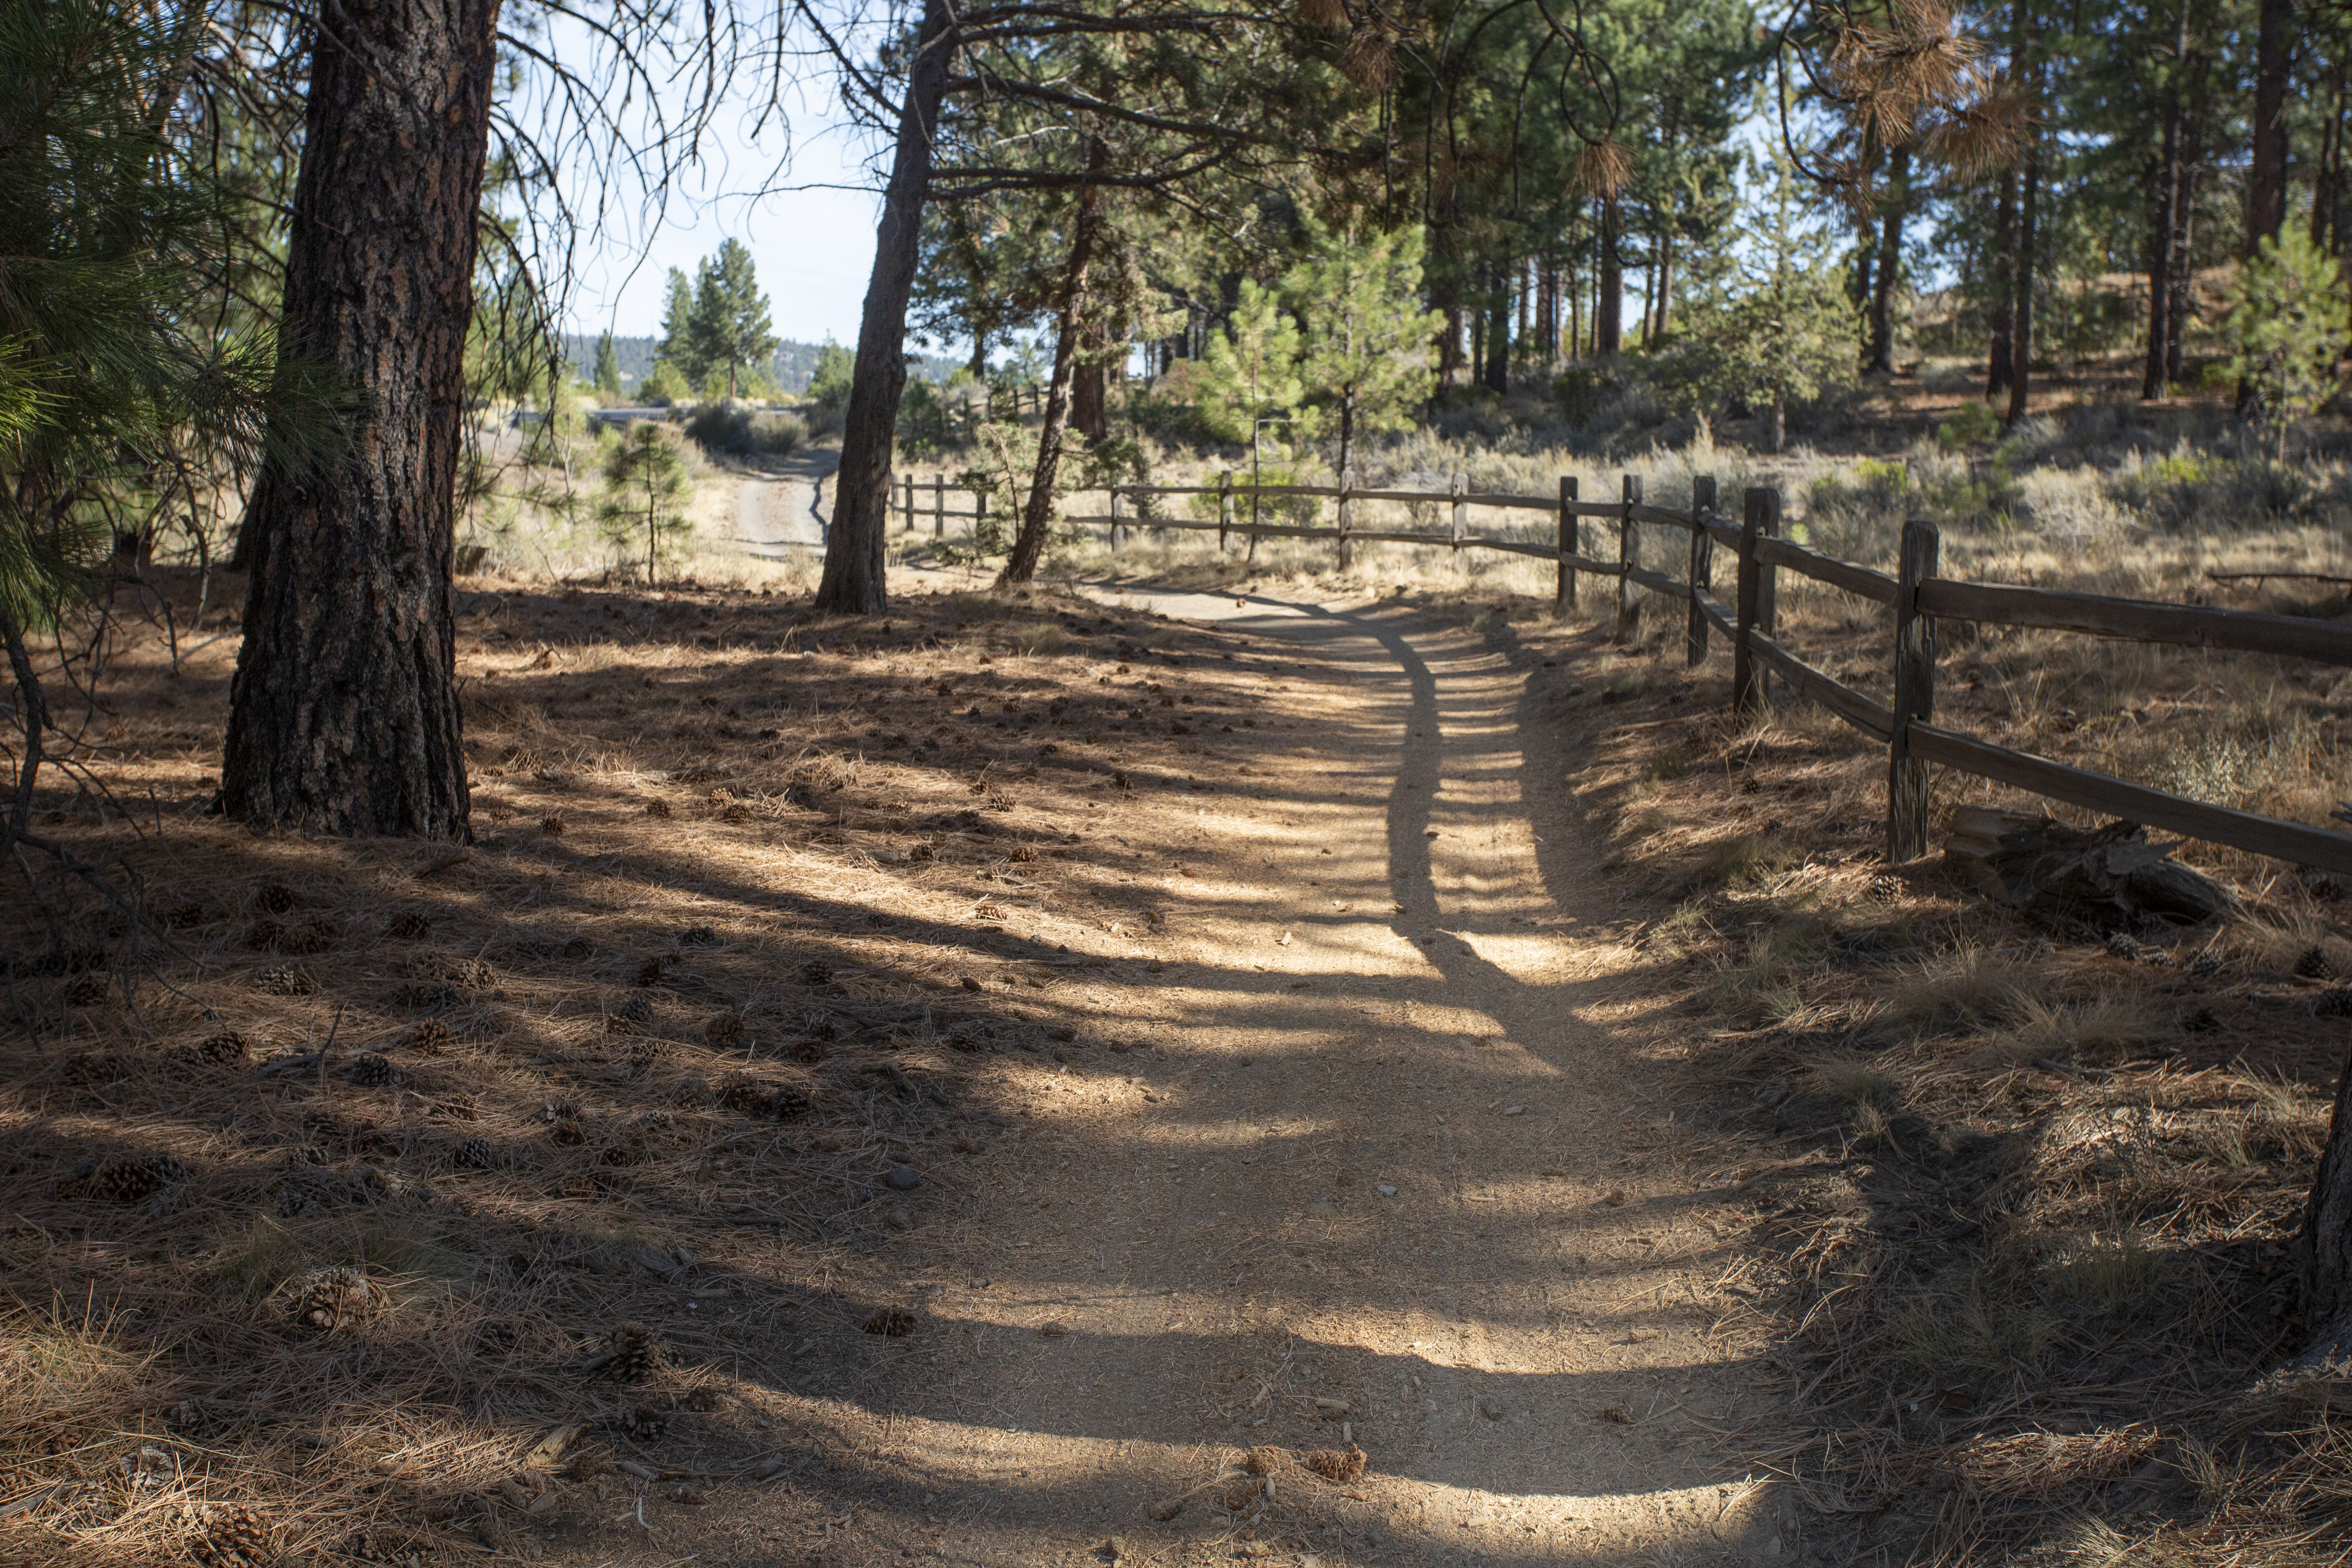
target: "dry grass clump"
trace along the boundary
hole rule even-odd
[[[2341,889],[2249,858],[2191,845],[2182,858],[2237,885],[2243,913],[2200,931],[2038,926],[1990,904],[1927,864],[1890,873],[1883,858],[1884,752],[1785,697],[1767,720],[1691,723],[1725,699],[1724,661],[1687,674],[1669,641],[1630,652],[1572,623],[1547,641],[1538,700],[1590,753],[1572,784],[1613,851],[1602,868],[1631,909],[1633,943],[1659,959],[1651,983],[1707,1020],[1685,1035],[1691,1079],[1717,1093],[1712,1131],[1754,1197],[1759,1239],[1778,1251],[1783,1292],[1723,1325],[1772,1341],[1800,1411],[1751,1451],[1819,1505],[1809,1530],[1822,1551],[1915,1563],[2332,1563],[2352,1542],[2352,1455],[2323,1416],[2246,1395],[2298,1345],[2292,1250],[2342,1062],[2341,1017],[2352,1015],[2352,960]],[[2233,805],[2335,788],[2336,721],[2352,718],[2329,686],[2298,677],[2268,689],[2238,679],[2231,658],[2183,659],[2089,647],[1984,632],[1948,639],[1939,720],[2093,766],[2119,734],[2155,752],[2200,735],[2253,737]],[[1782,628],[1811,658],[1881,694],[1883,622],[1783,581]],[[1936,800],[2027,804],[2011,794],[1944,774]],[[1779,869],[1742,875],[1752,845],[1772,849]]]
[[[951,1246],[1033,1059],[1077,1078],[1108,1068],[1074,1037],[1074,967],[1097,988],[1143,981],[1087,951],[1120,900],[1127,855],[1095,844],[1096,825],[1167,791],[1218,787],[1255,664],[1204,658],[1148,619],[1043,593],[1017,601],[906,598],[882,623],[824,623],[754,596],[682,589],[657,600],[511,584],[460,617],[477,838],[463,857],[417,845],[258,837],[205,818],[188,736],[216,751],[233,642],[181,663],[132,637],[110,660],[110,788],[163,803],[137,835],[63,789],[37,802],[47,831],[117,863],[155,918],[131,933],[68,887],[0,904],[0,946],[16,974],[0,1050],[0,1562],[233,1562],[259,1549],[329,1563],[407,1552],[520,1552],[548,1519],[625,1511],[592,1461],[614,1451],[725,1479],[777,1447],[768,1358],[811,1375],[861,1377],[877,1343],[855,1333],[895,1279],[888,1258]],[[575,1481],[530,1456],[551,1432],[588,1456]],[[152,586],[194,603],[194,584],[158,571]],[[900,1165],[922,1167],[919,1193],[885,1186]]]

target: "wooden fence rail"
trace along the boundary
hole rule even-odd
[[[1574,605],[1580,574],[1615,581],[1614,635],[1628,642],[1640,635],[1642,589],[1686,605],[1683,642],[1688,664],[1703,664],[1718,632],[1732,654],[1730,704],[1738,710],[1763,711],[1771,678],[1888,748],[1886,855],[1899,864],[1928,852],[1933,766],[1979,776],[2093,811],[2341,875],[2352,876],[2352,835],[2200,802],[1962,734],[1935,724],[1936,623],[1945,620],[2068,631],[2116,639],[2266,654],[2352,667],[2352,626],[2303,618],[1942,577],[1937,531],[1921,521],[1904,524],[1895,574],[1832,557],[1781,536],[1779,491],[1748,489],[1737,523],[1717,511],[1715,480],[1696,479],[1689,510],[1650,505],[1637,476],[1622,476],[1617,500],[1584,500],[1575,476],[1562,476],[1556,497],[1472,491],[1459,473],[1441,491],[1358,489],[1346,472],[1335,486],[1251,485],[1226,472],[1214,486],[1112,486],[1108,513],[1066,516],[1067,524],[1107,527],[1113,550],[1137,529],[1216,532],[1221,552],[1237,533],[1250,543],[1270,537],[1332,539],[1344,565],[1353,544],[1384,542],[1517,553],[1555,563],[1559,607]],[[1783,569],[1892,611],[1887,700],[1852,687],[1806,661],[1777,637],[1778,577]],[[1557,521],[1550,542],[1470,532],[1466,513],[1470,508],[1549,512]],[[1449,509],[1445,529],[1363,529],[1353,526],[1357,502],[1405,502]],[[1644,561],[1643,527],[1682,530],[1688,546],[1678,577]],[[1259,502],[1289,498],[1335,500],[1334,522],[1271,523]],[[1127,503],[1194,495],[1218,498],[1216,521],[1131,513]],[[1714,594],[1713,552],[1720,545],[1735,557],[1734,602],[1727,607]],[[944,517],[985,517],[984,495],[971,512],[944,510],[945,479],[934,475],[926,509],[937,532]],[[1616,559],[1592,554],[1583,532],[1586,519],[1614,521]],[[912,476],[904,479],[904,516],[915,527],[919,496]]]

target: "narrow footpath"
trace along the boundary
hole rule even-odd
[[[842,1458],[838,1519],[778,1529],[755,1494],[717,1498],[665,1537],[667,1561],[971,1563],[1771,1563],[1809,1561],[1770,1489],[1732,1468],[1718,1436],[1770,1408],[1754,1349],[1718,1333],[1741,1216],[1675,1159],[1672,1091],[1654,1046],[1686,1026],[1646,999],[1642,956],[1618,941],[1547,721],[1541,658],[1398,606],[1279,602],[1093,589],[1179,618],[1213,618],[1288,652],[1241,789],[1136,800],[1123,830],[1139,848],[1160,984],[1121,1002],[1142,1048],[1118,1093],[1045,1081],[970,1226],[907,1262],[929,1328],[850,1385],[811,1384],[795,1410]],[[1298,1468],[1300,1455],[1361,1447],[1366,1471],[1331,1482]],[[1272,1498],[1244,1456],[1274,1447]]]

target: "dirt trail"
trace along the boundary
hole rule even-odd
[[[1126,602],[1173,616],[1219,618],[1291,654],[1265,690],[1244,790],[1137,798],[1103,828],[1133,849],[1139,925],[1123,934],[1160,967],[1106,1074],[1038,1063],[1027,1117],[968,1229],[894,1261],[927,1326],[848,1386],[811,1373],[796,1391],[798,1418],[831,1431],[842,1455],[838,1518],[782,1529],[754,1496],[674,1513],[662,1550],[713,1561],[866,1563],[905,1556],[995,1564],[1111,1561],[1173,1563],[1782,1563],[1805,1560],[1768,1492],[1728,1473],[1713,1435],[1767,1408],[1751,1363],[1712,1338],[1711,1283],[1738,1243],[1725,1195],[1700,1191],[1656,1146],[1674,1110],[1642,1047],[1666,1021],[1648,1016],[1637,954],[1611,939],[1559,759],[1535,749],[1550,669],[1506,644],[1390,608],[1136,593]],[[1275,1497],[1227,1512],[1220,1478],[1248,1447],[1339,1448],[1350,1436],[1369,1455],[1370,1474],[1350,1488],[1283,1472]],[[1149,1520],[1149,1504],[1190,1494],[1172,1522]]]
[[[832,507],[832,490],[840,456],[837,448],[809,448],[796,453],[772,471],[745,474],[736,491],[732,537],[745,553],[772,560],[785,558],[803,550],[822,549]]]

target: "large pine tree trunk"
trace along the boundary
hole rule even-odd
[[[2036,237],[2040,172],[2038,141],[2031,131],[2021,174],[2016,247],[2015,300],[2012,319],[2012,368],[2006,420],[2013,424],[2028,412],[2031,386],[2031,371],[2033,350],[2033,303],[2036,264]]]
[[[2286,212],[2288,142],[2286,105],[2293,56],[2294,0],[2261,0],[2258,22],[2252,144],[2247,185],[2247,228],[2243,253],[2251,260],[2263,242],[2278,235]],[[2236,394],[2236,409],[2242,416],[2254,412],[2255,395],[2251,382],[2242,377]]]
[[[2258,24],[2252,151],[2248,179],[2248,225],[2246,252],[2251,258],[2262,239],[2276,236],[2284,218],[2287,193],[2288,128],[2286,109],[2293,54],[2294,0],[2261,0]]]
[[[2177,227],[2177,203],[2182,184],[2181,133],[2183,114],[2179,88],[2175,86],[2168,94],[2164,110],[2160,146],[2152,181],[2149,249],[2149,309],[2142,395],[2144,399],[2159,399],[2168,393],[2168,348],[2170,276]]]
[[[283,310],[284,341],[334,371],[367,403],[351,453],[336,466],[310,475],[266,466],[247,510],[241,539],[251,577],[222,769],[225,810],[251,823],[348,835],[466,836],[469,816],[454,668],[453,523],[478,205],[487,148],[498,0],[344,0],[315,34],[302,159],[291,214]]]
[[[886,188],[855,364],[824,565],[813,606],[819,612],[851,615],[879,614],[887,605],[884,558],[895,422],[905,383],[906,314],[919,260],[921,220],[933,162],[935,136],[955,43],[953,15],[949,0],[925,0],[916,51],[903,95],[892,172]]]
[[[1985,396],[1990,399],[2007,390],[2013,369],[2012,324],[2015,272],[2014,268],[2016,174],[2012,171],[2004,174],[1997,200],[1990,260],[1992,273]]]
[[[1612,195],[1602,199],[1596,262],[1598,281],[1594,304],[1594,351],[1597,355],[1612,355],[1622,352],[1623,267],[1619,253],[1622,216],[1618,196]]]
[[[2339,1076],[2329,1139],[2323,1151],[2306,1204],[2300,1244],[2301,1303],[2306,1337],[2317,1349],[2352,1348],[2352,1060]]]
[[[1892,375],[1893,317],[1895,292],[1898,283],[1906,218],[1908,207],[1910,149],[1897,146],[1890,157],[1887,195],[1882,211],[1882,231],[1869,315],[1869,337],[1864,369],[1872,373]]]
[[[1108,335],[1096,321],[1083,322],[1079,337],[1080,362],[1073,368],[1071,424],[1091,445],[1108,437]]]

